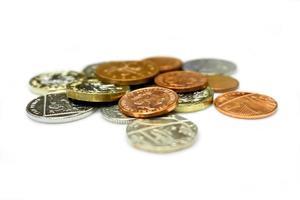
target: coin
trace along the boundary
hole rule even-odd
[[[105,119],[113,123],[120,124],[127,124],[136,119],[134,118],[128,117],[122,113],[120,112],[119,107],[118,105],[110,105],[100,108],[100,112],[101,112],[104,118]]]
[[[67,94],[68,98],[69,98],[81,101],[94,102],[110,102],[115,101],[122,97],[128,90],[129,92],[129,86],[116,86],[113,84],[105,84],[100,81],[97,79],[85,79],[83,80],[75,81],[67,85]]]
[[[171,89],[179,93],[187,92],[191,92],[199,90],[206,88],[208,84],[207,79],[207,78],[200,73],[196,72],[186,71],[171,71],[173,72],[168,72],[161,74],[156,77],[155,78],[155,83],[159,86]]]
[[[97,64],[92,64],[85,67],[83,70],[84,75],[88,78],[97,78],[96,71],[96,70],[98,66],[99,65],[103,63],[95,63]]]
[[[255,93],[243,92],[229,92],[220,96],[215,99],[214,104],[217,110],[226,115],[237,118],[246,119],[257,119],[267,117],[273,114],[276,110],[278,105],[276,101],[272,98],[265,95]]]
[[[176,108],[178,100],[178,95],[173,91],[165,88],[157,87],[146,87],[148,88],[138,89],[128,93],[121,98],[119,102],[119,108],[121,112],[128,116],[139,118],[146,118],[150,117],[159,116],[170,112]]]
[[[68,99],[65,93],[53,93],[51,94],[46,94],[45,96],[41,96],[35,99],[28,104],[26,110],[29,117],[34,120],[45,123],[62,123],[74,121],[87,117],[95,111],[94,107],[76,104]]]
[[[196,125],[192,122],[183,117],[176,115],[172,114],[167,116],[148,119],[138,119],[129,124],[126,131],[130,143],[135,147],[142,150],[158,153],[165,153],[172,152],[187,148],[191,146],[195,141],[197,135],[198,129]]]
[[[66,71],[64,72],[58,72],[44,73],[36,76],[31,79],[29,83],[32,92],[38,94],[46,94],[52,92],[57,92],[61,91],[62,92],[66,90],[66,85],[76,80],[81,80],[85,76],[81,73],[80,73],[73,71]]]
[[[146,83],[159,73],[159,68],[154,63],[145,61],[122,61],[118,62],[112,62],[104,63],[98,66],[96,73],[99,79],[104,82],[107,83],[111,83],[119,85],[136,85]]]
[[[210,75],[221,74],[226,75],[230,75],[234,73],[236,71],[237,67],[235,63],[226,60],[218,59],[198,59],[194,60],[188,61],[184,63],[183,68],[184,70],[188,70],[200,72],[203,74]]]
[[[214,94],[213,90],[209,87],[206,88],[206,89],[199,91],[198,91],[187,93],[178,94],[179,97],[178,104],[175,110],[177,112],[193,112],[202,110],[206,108],[212,104],[213,102],[213,98]]]
[[[182,66],[182,61],[179,59],[171,57],[149,57],[151,58],[147,58],[143,60],[148,61],[155,63],[160,69],[160,72],[165,72],[169,71],[180,70]]]
[[[214,91],[215,92],[221,93],[226,92],[232,91],[237,89],[239,85],[239,81],[229,76],[219,75],[210,75],[212,76],[207,76],[208,80],[208,84]]]

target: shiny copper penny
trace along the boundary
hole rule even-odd
[[[200,73],[196,72],[188,71],[175,71],[171,72],[167,72],[159,75],[155,78],[155,83],[159,86],[171,89],[179,93],[190,92],[201,90],[206,88],[208,84],[208,79]]]
[[[160,69],[160,72],[165,72],[179,70],[181,69],[183,64],[181,60],[176,58],[170,57],[149,57],[151,58],[147,58],[143,60],[148,61],[155,63]]]
[[[207,76],[208,80],[208,84],[214,91],[215,92],[220,93],[232,91],[237,89],[239,85],[239,81],[229,76],[219,75],[210,75],[212,76]]]
[[[120,85],[136,85],[146,83],[159,73],[159,67],[154,64],[154,63],[146,61],[120,61],[118,62],[109,62],[98,65],[97,69],[96,70],[96,74],[101,81],[105,83],[110,83]]]
[[[139,118],[146,118],[158,116],[163,115],[172,111],[176,108],[178,100],[178,95],[172,90],[160,87],[146,87],[148,88],[139,89],[135,90],[124,95],[119,101],[119,108],[121,112],[128,116]]]
[[[278,105],[276,101],[272,98],[265,95],[258,94],[254,93],[244,92],[229,92],[220,96],[215,99],[214,104],[217,110],[226,115],[237,118],[246,119],[258,119],[270,116],[276,111]]]

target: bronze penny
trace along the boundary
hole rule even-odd
[[[160,69],[160,72],[165,72],[179,70],[181,69],[183,64],[181,60],[176,58],[170,57],[149,57],[151,58],[147,58],[143,60],[148,61],[155,63]]]
[[[158,75],[155,79],[155,83],[159,86],[171,89],[179,93],[190,92],[201,90],[206,88],[208,84],[208,82],[207,78],[200,73],[196,72],[188,71],[174,71],[172,72],[168,72]]]
[[[110,83],[120,85],[136,85],[146,83],[159,73],[159,67],[154,64],[154,63],[146,61],[121,61],[117,62],[111,62],[105,63],[98,65],[97,69],[96,70],[96,74],[101,81],[105,83]]]
[[[229,76],[219,75],[210,75],[212,76],[207,76],[208,80],[208,84],[214,91],[215,92],[220,93],[232,91],[237,89],[239,85],[239,81]]]
[[[237,118],[246,119],[258,119],[270,116],[276,111],[278,105],[276,101],[272,98],[265,95],[255,93],[243,92],[229,92],[220,96],[215,99],[214,104],[217,110],[226,115]]]
[[[121,112],[128,116],[139,118],[146,118],[158,116],[163,115],[172,111],[176,108],[178,101],[178,95],[173,91],[165,88],[159,87],[146,87],[148,88],[138,89],[133,91],[126,94],[120,99],[119,104],[119,108]]]

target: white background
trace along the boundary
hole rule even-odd
[[[153,0],[149,1],[135,0],[80,1],[70,0],[35,1],[0,0],[0,7],[0,84],[0,200],[37,200],[118,199],[145,200],[162,199],[217,200],[224,199],[233,200],[300,199],[300,86],[299,82],[300,52],[300,1],[295,0],[221,1],[211,0],[207,1],[191,0],[179,1]],[[104,121],[99,113],[77,122],[58,125],[51,125],[36,123],[27,118],[25,111],[26,104],[35,97],[28,89],[28,79],[41,72],[67,69],[81,70],[85,65],[101,61],[127,59],[138,59],[157,55],[166,55],[178,57],[184,60],[207,57],[223,58],[238,63],[238,72],[233,76],[240,80],[240,90],[252,91],[270,95],[279,102],[279,110],[274,116],[260,120],[239,120],[222,115],[213,107],[201,112],[183,115],[199,126],[199,138],[192,148],[180,152],[162,155],[147,153],[134,149],[127,143],[125,131],[126,126],[114,124]]]

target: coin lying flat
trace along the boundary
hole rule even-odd
[[[122,97],[128,90],[129,92],[129,87],[127,86],[116,86],[113,84],[105,84],[100,81],[97,79],[85,79],[83,80],[75,81],[67,85],[67,94],[68,98],[69,98],[81,101],[94,102],[110,102],[115,101]]]
[[[87,106],[76,104],[68,99],[65,93],[51,93],[53,94],[48,94],[44,96],[41,96],[35,99],[28,104],[26,110],[29,117],[34,120],[45,123],[62,123],[74,121],[87,117],[95,111],[95,108]]]
[[[182,68],[182,64],[183,64],[181,60],[177,58],[169,57],[152,57],[144,59],[146,61],[150,61],[154,63],[160,68],[160,72],[166,72],[170,71],[179,70]]]
[[[136,119],[134,118],[128,117],[122,113],[120,111],[118,105],[111,105],[104,107],[100,108],[100,112],[101,112],[104,118],[105,119],[113,123],[120,124],[128,124],[134,120]]]
[[[135,147],[142,150],[158,153],[164,153],[177,151],[191,146],[194,142],[197,135],[198,129],[196,125],[187,119],[177,115],[172,114],[164,117],[160,117],[148,119],[138,119],[129,124],[126,131],[130,143]]]
[[[219,75],[210,75],[212,76],[207,76],[208,80],[208,84],[214,91],[215,92],[221,93],[226,92],[232,91],[237,89],[239,85],[239,81],[229,76]]]
[[[179,93],[190,92],[201,90],[207,87],[208,83],[207,78],[200,73],[196,72],[186,71],[171,71],[173,72],[168,72],[161,74],[156,77],[155,78],[155,83],[159,86],[171,89]]]
[[[138,89],[133,91],[126,94],[120,99],[119,104],[119,108],[121,112],[128,116],[139,118],[146,118],[163,115],[170,112],[176,108],[178,100],[178,95],[173,91],[165,88],[157,87],[146,87],[148,88]]]
[[[202,110],[210,106],[213,102],[213,98],[214,94],[213,90],[209,87],[206,88],[206,89],[199,91],[198,91],[187,93],[178,94],[179,98],[178,104],[175,110],[177,112],[194,112]]]
[[[111,62],[100,64],[97,69],[96,72],[97,75],[100,80],[106,83],[110,83],[120,85],[136,85],[146,83],[159,73],[159,67],[153,63],[152,62],[142,61],[121,61],[119,62]]]
[[[96,70],[98,66],[99,65],[104,63],[95,63],[97,64],[92,64],[85,67],[83,70],[84,75],[88,78],[97,78],[96,71]]]
[[[194,60],[188,61],[184,63],[183,68],[184,70],[188,70],[200,72],[203,74],[210,75],[221,74],[226,75],[230,75],[234,73],[236,71],[237,67],[235,63],[226,60],[216,59],[198,59]]]
[[[276,101],[272,98],[265,95],[253,93],[245,92],[229,92],[220,96],[215,99],[214,104],[217,110],[226,115],[237,118],[246,119],[258,119],[270,116],[276,111],[278,105]]]
[[[81,79],[85,76],[81,73],[73,71],[66,71],[64,72],[60,72],[44,73],[36,76],[31,79],[29,83],[32,92],[36,93],[37,94],[46,94],[52,92],[57,92],[61,91],[62,92],[66,90],[66,85],[76,80],[80,80]]]

